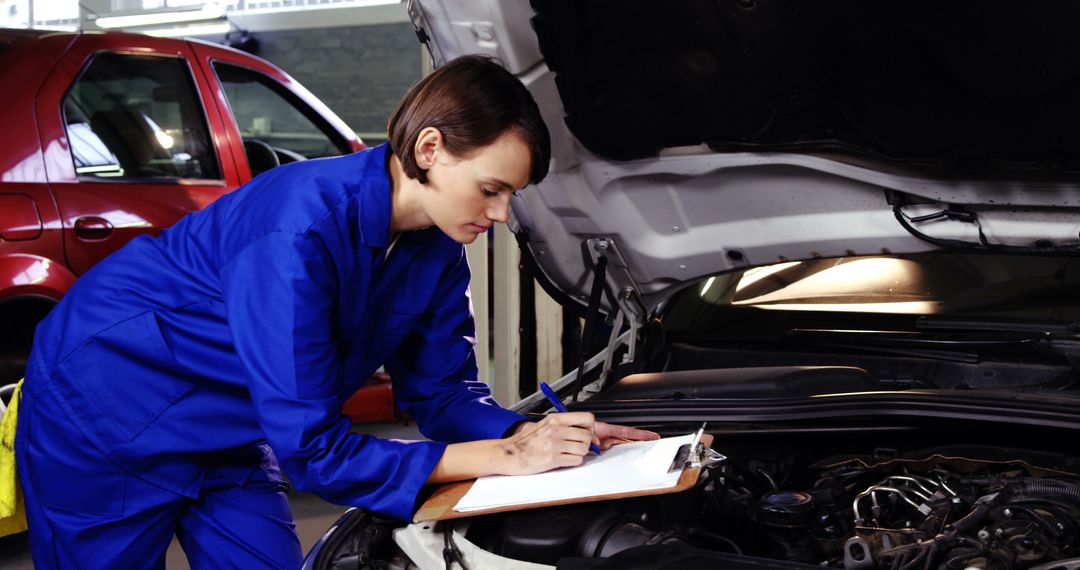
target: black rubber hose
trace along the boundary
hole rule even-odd
[[[920,544],[918,552],[915,557],[910,560],[901,567],[900,570],[913,570],[927,557],[930,551],[931,547],[930,543]]]
[[[1012,493],[1062,495],[1080,501],[1080,484],[1060,479],[1019,478],[1015,479],[989,478],[975,478],[971,479],[963,479],[962,483],[975,486],[985,486],[1006,485]]]
[[[1080,501],[1080,485],[1072,485],[1067,482],[1058,480],[1041,480],[1023,479],[1017,485],[1020,493],[1028,495],[1055,495],[1067,497],[1075,500]],[[1010,491],[1017,492],[1012,485],[1010,485]]]
[[[947,532],[950,528],[957,533],[964,533],[978,525],[985,519],[990,510],[990,505],[979,503],[965,516],[946,528]]]
[[[965,562],[974,557],[984,554],[988,551],[985,547],[981,548],[962,547],[952,549],[943,564],[944,567],[950,569],[957,568],[956,562]]]

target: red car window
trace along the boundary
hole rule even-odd
[[[111,53],[103,53],[94,57],[63,100],[63,115],[76,171],[79,177],[172,181],[176,179],[221,179],[221,174],[210,139],[207,122],[187,65],[179,58]]]
[[[237,66],[217,62],[213,65],[241,134],[253,176],[281,164],[298,160],[347,154],[353,150],[350,144],[313,110],[277,82],[261,73]]]

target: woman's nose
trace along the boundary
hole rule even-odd
[[[511,194],[508,192],[500,193],[500,200],[495,204],[490,207],[487,213],[487,217],[493,222],[498,223],[507,223],[509,216],[510,198]]]

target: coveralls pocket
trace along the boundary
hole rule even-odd
[[[148,311],[116,324],[93,337],[63,360],[57,367],[57,373],[79,393],[81,399],[97,409],[100,423],[107,423],[128,440],[133,440],[167,409],[193,389],[194,385],[188,372],[179,365],[164,339],[155,314]]]
[[[379,327],[376,332],[376,340],[375,344],[378,348],[380,357],[385,357],[403,343],[419,315],[390,309],[383,309],[378,314],[377,322]]]
[[[63,408],[54,401],[50,393],[36,395],[35,402],[24,402],[24,407],[20,414],[20,429],[25,435],[25,455],[19,459],[24,461],[20,467],[25,472],[24,489],[29,482],[35,500],[46,508],[91,515],[119,516],[123,514],[127,473],[106,459],[71,422],[65,420]]]

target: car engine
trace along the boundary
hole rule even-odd
[[[735,434],[716,438],[727,459],[705,470],[695,488],[680,493],[516,511],[436,523],[405,524],[356,509],[320,553],[316,568],[514,568],[525,562],[571,569],[811,568],[1005,570],[1009,569],[1074,570],[1080,567],[1080,458],[1058,452],[982,444],[921,447],[902,452],[895,448],[873,447],[866,453],[843,453],[854,441],[858,447],[878,439],[871,433],[854,440],[832,439],[829,454],[807,444],[821,435],[803,439],[793,436],[767,446],[742,440]]]
[[[466,533],[469,540],[488,551],[516,560],[552,564],[574,558],[641,560],[642,549],[666,546],[668,552],[693,549],[847,569],[967,569],[1058,568],[1050,563],[1080,556],[1080,476],[1047,465],[1068,465],[1061,458],[1019,450],[972,446],[928,449],[899,456],[881,448],[872,454],[830,456],[800,467],[789,459],[742,458],[736,453],[706,473],[695,490],[677,495],[655,496],[607,503],[540,509],[476,518]],[[635,556],[617,556],[636,548]]]

